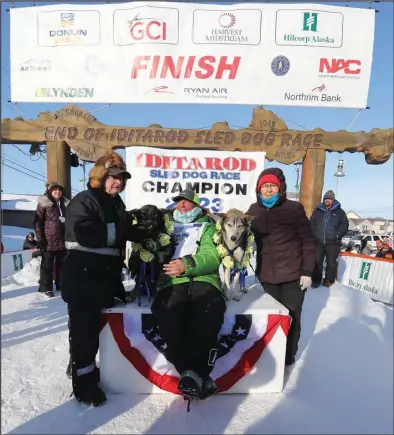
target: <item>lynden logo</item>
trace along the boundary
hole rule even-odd
[[[226,28],[230,28],[234,26],[236,22],[236,18],[234,14],[232,13],[225,13],[221,14],[218,20],[219,23],[221,27]]]
[[[361,61],[353,59],[352,60],[338,59],[332,59],[330,60],[326,58],[320,58],[319,72],[322,73],[336,74],[340,71],[347,75],[359,75],[361,71]]]
[[[303,15],[303,30],[306,31],[311,31],[316,32],[317,30],[317,21],[318,13],[314,12],[305,12]]]
[[[361,266],[359,278],[364,280],[368,280],[371,269],[372,264],[371,262],[363,261]]]
[[[94,92],[94,88],[38,88],[36,91],[36,97],[45,98],[93,98]]]
[[[130,36],[133,41],[147,41],[151,42],[162,41],[167,41],[167,22],[163,21],[159,21],[155,19],[151,18],[144,18],[140,17],[138,13],[132,20],[128,21],[129,26],[130,30]]]

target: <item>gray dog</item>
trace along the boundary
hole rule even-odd
[[[220,216],[222,219],[222,234],[223,244],[235,262],[241,263],[244,259],[247,246],[247,240],[250,233],[250,223],[253,218],[254,217],[246,215],[241,211],[236,209],[232,209],[225,213],[221,213]],[[234,274],[233,299],[239,301],[241,292],[247,292],[247,288],[241,288],[240,281],[240,271],[238,270]],[[229,295],[232,269],[226,268],[223,264],[224,272],[224,293],[228,301],[229,299]]]

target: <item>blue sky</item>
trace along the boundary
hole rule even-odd
[[[97,110],[104,105],[80,104],[87,110],[94,110],[94,114],[103,124],[145,127],[156,122],[164,127],[193,128],[207,128],[219,121],[226,121],[234,128],[246,128],[251,119],[253,106],[223,105],[160,104],[154,105],[119,104]],[[381,2],[375,5],[380,11],[376,16],[374,51],[368,103],[371,109],[362,111],[350,131],[369,131],[374,128],[393,128],[393,2]],[[361,153],[344,153],[346,177],[339,180],[338,198],[345,210],[354,210],[363,217],[379,216],[393,219],[393,157],[383,165],[367,165]],[[39,181],[46,175],[46,160],[28,156],[29,146],[2,145],[2,191],[6,193],[22,193],[39,194],[44,191],[44,181]],[[284,119],[289,128],[298,129],[296,123],[311,129],[319,127],[325,130],[346,129],[357,114],[357,109],[338,109],[265,106]],[[1,118],[19,116],[33,120],[41,111],[55,111],[65,104],[48,104],[21,103],[16,106],[8,101],[10,97],[9,56],[9,13],[4,10],[10,7],[11,2],[3,2],[1,29],[2,44],[1,61],[2,68],[1,93]],[[339,153],[327,153],[324,190],[332,189],[336,191],[337,179],[334,175],[339,157]],[[278,166],[285,171],[289,191],[295,191],[296,175],[295,165],[283,165],[273,162],[266,162],[266,167]],[[72,188],[76,191],[82,190],[82,168],[72,168]],[[31,175],[39,179],[20,174],[6,166],[15,166],[12,161],[16,162],[33,171]],[[349,2],[351,7],[368,8],[368,2]],[[16,7],[33,6],[31,2],[15,2]],[[315,2],[321,4],[329,4],[345,6],[347,2]],[[41,5],[61,2],[35,2]],[[225,3],[212,1],[211,3]]]

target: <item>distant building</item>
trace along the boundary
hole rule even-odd
[[[16,194],[10,194],[2,193],[1,198],[1,225],[8,226],[34,229],[34,217],[37,206],[37,200],[40,195]]]
[[[349,211],[347,214],[349,221],[349,230],[354,230],[359,231],[363,233],[369,233],[383,235],[394,231],[394,221],[387,219],[379,217],[373,217],[363,218],[353,211]]]

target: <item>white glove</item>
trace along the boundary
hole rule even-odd
[[[311,286],[312,285],[312,281],[311,277],[305,276],[301,276],[300,280],[300,284],[301,290],[305,290]]]

